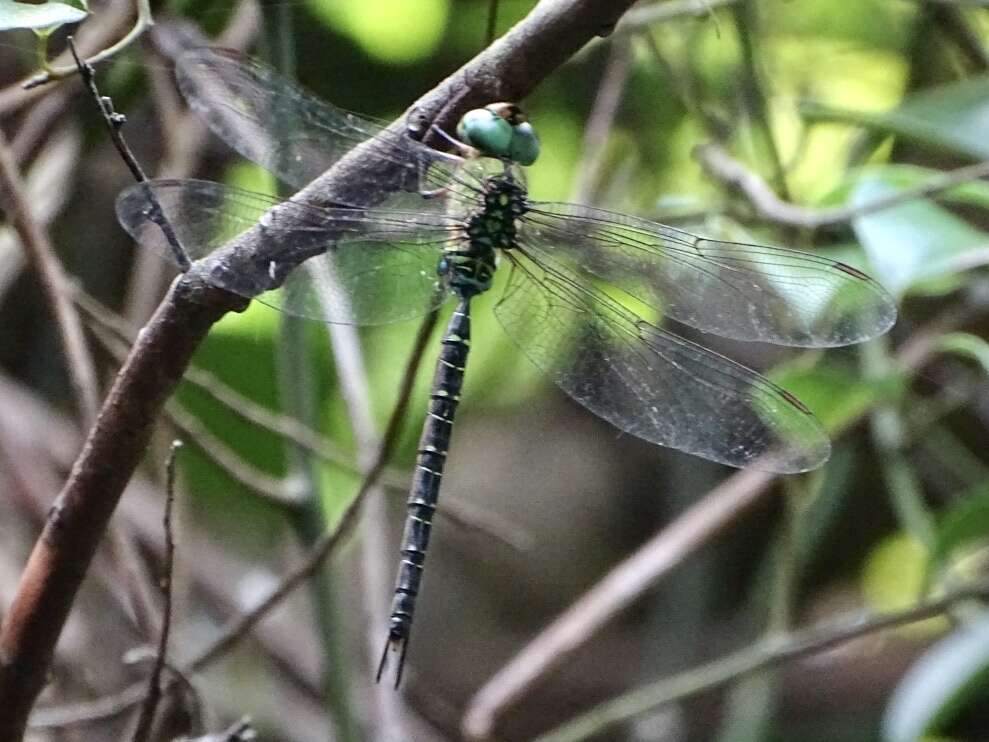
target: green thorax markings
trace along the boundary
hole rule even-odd
[[[510,250],[516,246],[517,220],[526,212],[526,192],[523,186],[509,174],[488,177],[485,181],[483,192],[483,207],[465,218],[466,240],[447,248],[440,265],[439,274],[448,277],[449,285],[459,293],[478,294],[490,288],[496,266],[496,253],[497,249]]]

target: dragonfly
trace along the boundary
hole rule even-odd
[[[390,655],[396,652],[395,687],[401,680],[435,512],[470,350],[472,301],[490,289],[497,270],[509,272],[503,294],[493,305],[494,316],[525,356],[573,399],[626,434],[727,465],[791,474],[815,469],[828,459],[831,444],[819,421],[795,396],[758,373],[676,334],[667,320],[727,338],[817,348],[855,344],[884,333],[896,322],[896,304],[882,286],[860,270],[825,256],[776,247],[708,239],[663,224],[589,206],[533,200],[528,196],[523,169],[539,156],[539,139],[517,105],[497,104],[466,113],[447,153],[411,137],[416,124],[401,132],[319,100],[263,64],[227,50],[199,49],[186,53],[175,66],[178,85],[189,104],[226,143],[291,186],[302,187],[359,148],[372,144],[376,160],[359,182],[346,185],[346,199],[317,207],[296,199],[285,201],[203,180],[158,180],[132,186],[117,198],[118,220],[137,241],[183,267],[175,242],[193,260],[211,260],[210,283],[294,315],[330,322],[372,325],[419,317],[450,300],[456,303],[443,336],[416,460],[386,641],[376,673],[379,682]],[[247,262],[230,244],[253,230],[265,248]]]

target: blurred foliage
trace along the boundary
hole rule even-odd
[[[541,137],[543,154],[527,175],[535,199],[571,199],[584,178],[586,202],[720,236],[795,245],[860,266],[877,277],[903,302],[900,324],[873,348],[871,365],[855,349],[782,355],[768,349],[699,338],[712,347],[764,369],[811,408],[836,438],[834,461],[801,499],[789,592],[771,589],[786,518],[770,507],[743,521],[718,550],[700,558],[694,581],[673,582],[648,608],[653,617],[636,637],[648,647],[677,647],[668,660],[638,649],[625,677],[606,688],[576,684],[582,703],[753,639],[765,628],[775,600],[787,601],[795,623],[836,603],[892,611],[984,576],[989,534],[989,459],[986,452],[988,184],[975,181],[814,232],[757,218],[742,195],[705,175],[692,153],[699,142],[716,141],[772,184],[775,176],[764,133],[771,130],[791,200],[811,208],[858,207],[927,182],[953,167],[989,157],[989,10],[913,0],[752,0],[738,16],[727,7],[597,39],[546,80],[524,104]],[[577,586],[597,579],[586,565],[616,562],[665,519],[726,472],[710,464],[637,446],[602,424],[598,429],[617,481],[605,497],[632,515],[607,519],[568,470],[600,453],[568,429],[576,414],[512,345],[489,311],[508,275],[500,271],[495,289],[475,302],[473,350],[460,419],[487,443],[468,464],[473,477],[459,495],[498,477],[495,429],[508,417],[531,458],[551,442],[524,438],[549,408],[563,420],[548,434],[572,447],[556,473],[574,499],[555,506],[557,531],[539,536],[567,545]],[[694,739],[710,739],[745,726],[745,697],[776,704],[765,740],[910,739],[944,730],[944,739],[986,739],[989,725],[955,734],[951,726],[985,691],[989,668],[984,611],[977,605],[896,635],[879,653],[921,646],[945,634],[914,666],[884,709],[901,674],[900,655],[873,672],[872,696],[855,698],[855,664],[834,660],[837,705],[818,711],[785,684],[754,685],[728,705],[723,722],[686,704],[680,711]],[[319,97],[369,116],[390,119],[482,48],[488,5],[484,0],[302,0],[289,4],[299,80]],[[53,231],[67,263],[84,285],[113,307],[123,306],[134,251],[112,224],[113,192],[127,183],[89,110],[78,115],[87,143],[69,204]],[[252,400],[278,410],[278,313],[258,302],[216,325],[194,361]],[[243,551],[266,555],[284,542],[283,506],[246,491],[202,452],[184,457],[184,473],[201,519]],[[100,71],[103,88],[136,123],[130,131],[142,156],[153,163],[164,142],[149,72],[161,61],[134,47]],[[285,475],[288,461],[280,437],[250,425],[196,389],[183,388],[177,398],[244,461],[271,476]],[[373,409],[380,430],[390,414],[414,332],[412,324],[362,329]],[[10,331],[0,343],[0,363],[43,395],[70,404],[50,329],[36,333]],[[309,326],[318,427],[342,452],[357,457],[351,428],[322,326]],[[274,181],[213,142],[195,175],[274,193]],[[619,44],[628,54],[617,109],[602,141],[584,141],[606,69]],[[171,0],[158,10],[158,22],[185,18],[215,36],[236,9],[230,0]],[[459,705],[509,650],[475,668],[423,662]],[[416,383],[395,464],[410,468],[431,376],[432,350]],[[325,464],[319,471],[326,517],[331,522],[357,489],[353,468]],[[893,353],[943,317],[959,318],[940,332],[924,371],[902,367]],[[505,622],[513,647],[570,599],[552,593],[565,579],[546,566],[539,589],[550,596],[530,624]],[[26,280],[6,291],[2,311],[11,329],[43,313],[32,284]],[[24,74],[34,65],[33,38],[11,34],[0,69]],[[925,545],[891,502],[907,496],[934,521],[934,544]],[[500,2],[497,27],[502,33],[532,8],[532,1]],[[567,520],[624,524],[624,530],[569,532]],[[509,614],[519,602],[511,585],[489,600]],[[753,77],[767,102],[765,121],[745,85]],[[752,40],[757,66],[746,69],[742,31]],[[892,417],[894,433],[877,432],[876,408]],[[532,481],[533,511],[549,481]],[[572,712],[571,687],[561,680],[562,707]],[[549,722],[537,714],[526,729],[543,730]],[[467,637],[488,636],[463,619]],[[538,574],[538,559],[525,556],[526,566]],[[502,515],[524,521],[530,510]]]

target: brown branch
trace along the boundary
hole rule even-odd
[[[120,497],[148,445],[154,421],[210,327],[228,311],[243,309],[247,301],[208,284],[213,259],[195,265],[177,281],[140,337],[117,379],[37,542],[0,632],[0,740],[15,742],[22,739],[30,710],[43,686],[59,636],[81,582]],[[497,99],[519,100],[593,37],[609,31],[632,0],[545,0],[504,36],[412,106],[433,121],[445,109],[445,119],[434,122],[446,128],[468,108]],[[337,165],[297,195],[299,200],[312,203],[351,202],[346,193],[356,194],[372,171],[380,173],[385,166],[373,139],[340,160]],[[257,229],[252,231],[220,254],[252,277],[274,257]],[[390,127],[393,133],[405,133],[407,118],[402,117]],[[277,215],[288,226],[286,215]]]

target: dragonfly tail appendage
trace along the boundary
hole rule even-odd
[[[395,671],[394,689],[398,689],[403,673],[408,645],[409,639],[409,634],[399,635],[390,632],[385,642],[376,675],[375,682],[379,684],[387,666],[389,654],[398,650],[399,654]]]

